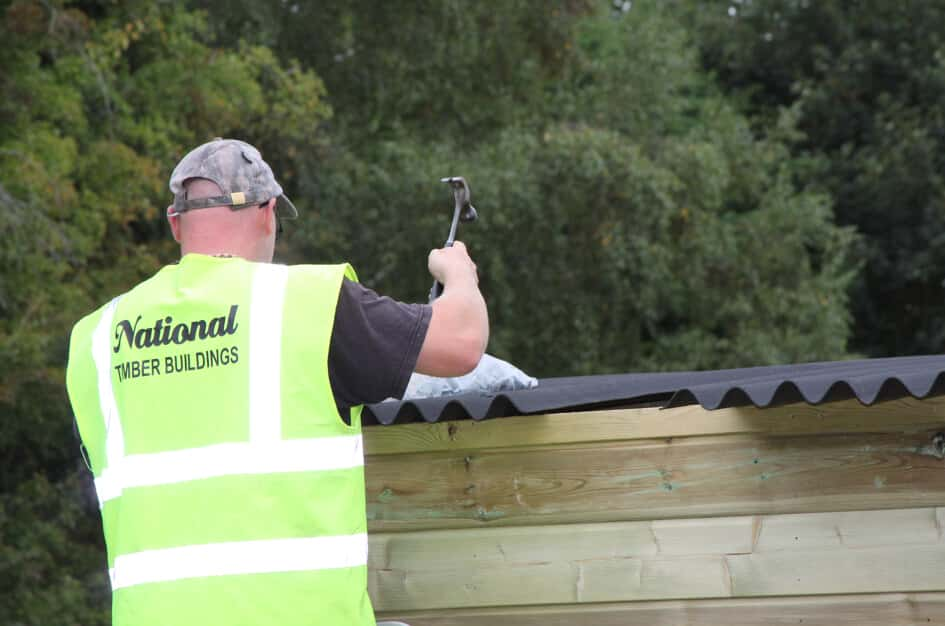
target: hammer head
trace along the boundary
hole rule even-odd
[[[456,209],[459,213],[459,221],[466,222],[474,221],[477,217],[476,209],[471,204],[471,195],[469,187],[465,179],[460,176],[441,178],[441,181],[449,185],[453,192]]]

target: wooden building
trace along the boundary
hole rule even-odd
[[[818,404],[797,403],[769,408],[741,407],[707,410],[698,404],[673,408],[645,407],[368,427],[364,430],[370,539],[369,586],[379,618],[404,620],[412,626],[719,625],[893,625],[945,623],[945,395],[919,399],[908,396],[867,406],[854,399]]]

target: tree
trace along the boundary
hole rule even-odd
[[[860,252],[866,267],[854,290],[853,313],[856,321],[853,348],[877,357],[941,351],[945,336],[942,322],[945,317],[945,247],[945,187],[942,176],[945,161],[945,62],[945,6],[916,0],[892,3],[875,0],[804,2],[793,0],[733,3],[727,15],[724,6],[698,6],[690,15],[706,67],[717,73],[727,90],[742,94],[748,111],[762,128],[777,118],[779,110],[791,109],[800,132],[790,146],[793,155],[809,155],[820,166],[803,170],[802,185],[819,188],[833,197],[838,222],[855,227],[864,235]]]
[[[595,0],[517,0],[499,5],[458,0],[425,0],[410,2],[375,2],[371,0],[322,0],[310,3],[258,2],[251,0],[194,0],[192,4],[213,14],[217,41],[221,46],[233,41],[234,34],[274,49],[282,59],[298,59],[324,79],[332,106],[338,114],[333,122],[360,154],[368,153],[379,140],[411,138],[450,143],[463,138],[465,146],[490,138],[497,129],[540,118],[548,105],[545,91],[550,81],[559,76],[571,53],[570,40],[575,23],[598,6]]]
[[[451,206],[448,193],[435,182],[440,175],[465,174],[470,180],[482,220],[461,232],[476,257],[493,319],[491,351],[543,376],[618,371],[716,367],[839,358],[844,355],[849,323],[845,293],[857,265],[849,258],[854,235],[833,225],[828,196],[799,189],[793,179],[803,161],[790,158],[783,141],[794,132],[788,117],[765,138],[756,138],[746,119],[727,103],[700,69],[681,26],[654,3],[642,3],[626,14],[606,11],[576,21],[568,44],[573,52],[556,79],[540,86],[548,104],[527,122],[486,127],[477,137],[461,134],[431,140],[405,132],[358,152],[338,147],[303,179],[302,192],[314,198],[318,219],[303,221],[292,242],[296,259],[353,261],[369,284],[402,299],[421,300],[429,282],[424,270],[425,249],[443,238]],[[335,119],[359,114],[339,109]]]

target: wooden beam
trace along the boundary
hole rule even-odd
[[[611,410],[512,417],[479,421],[469,420],[368,427],[364,429],[365,452],[368,456],[422,452],[540,446],[564,444],[731,434],[795,435],[821,433],[884,432],[922,430],[945,426],[945,395],[922,400],[907,398],[866,406],[855,400],[836,402],[819,405],[797,404],[763,409],[743,407],[707,411],[696,405],[668,409],[648,408]]]
[[[423,609],[706,598],[945,590],[945,548],[940,525],[944,509],[918,509],[769,516],[437,531],[371,535],[369,577],[375,608],[381,611],[406,611]]]
[[[625,626],[636,624],[651,626],[753,626],[785,626],[789,625],[820,626],[945,626],[945,592],[928,593],[895,593],[801,597],[608,603],[588,605],[532,606],[506,608],[464,609],[429,611],[381,612],[377,619],[400,619],[414,626]]]
[[[945,505],[945,464],[940,446],[934,441],[937,429],[925,432],[836,434],[773,437],[754,435],[736,435],[551,446],[533,449],[515,448],[374,456],[366,466],[368,519],[370,531],[408,530],[506,525],[526,525],[891,508]]]

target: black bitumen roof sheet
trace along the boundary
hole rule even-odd
[[[481,419],[497,417],[645,405],[669,407],[696,403],[709,410],[734,406],[753,405],[763,407],[799,402],[814,404],[854,398],[868,405],[878,401],[911,396],[919,398],[945,394],[945,356],[935,355],[801,364],[708,371],[662,373],[640,373],[541,379],[537,388],[488,394],[479,392],[405,401],[389,401],[364,407],[363,421],[365,425],[461,419]]]

